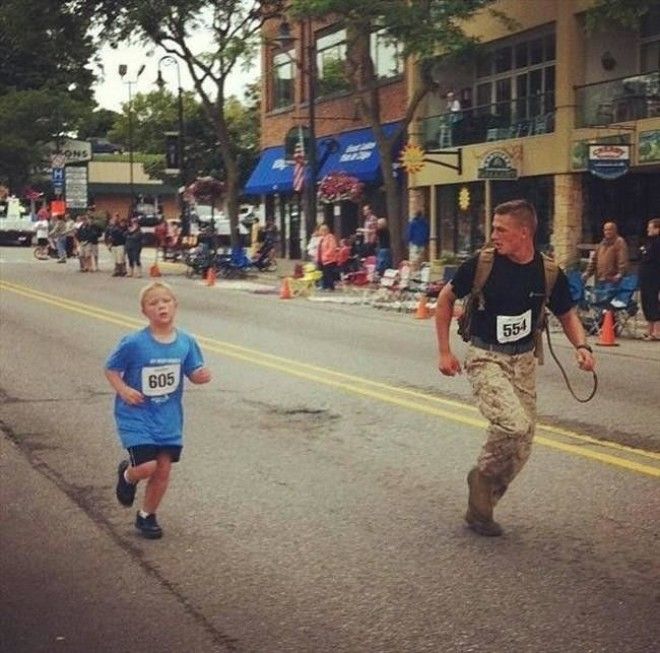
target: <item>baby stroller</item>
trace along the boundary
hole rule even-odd
[[[276,271],[277,267],[277,262],[274,253],[274,243],[267,239],[262,245],[256,255],[251,261],[251,265],[260,271]]]

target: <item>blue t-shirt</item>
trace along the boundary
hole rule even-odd
[[[129,405],[117,394],[114,410],[118,433],[124,447],[149,444],[182,446],[183,411],[182,403],[183,375],[187,376],[204,365],[202,353],[195,339],[185,332],[177,329],[175,340],[169,344],[155,340],[148,327],[123,337],[106,362],[106,369],[122,373],[124,382],[144,395],[144,402],[139,405]]]

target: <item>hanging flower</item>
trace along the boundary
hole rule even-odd
[[[363,192],[364,184],[355,177],[351,176],[344,172],[330,172],[321,181],[319,185],[318,196],[319,200],[325,203],[331,203],[341,201],[351,201],[357,203],[360,199]]]
[[[187,187],[184,194],[188,198],[192,197],[196,202],[206,202],[213,203],[223,195],[224,191],[224,183],[214,177],[209,176],[198,178]]]

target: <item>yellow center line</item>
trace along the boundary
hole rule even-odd
[[[375,399],[407,409],[446,419],[482,430],[488,423],[478,415],[464,415],[449,410],[443,406],[468,412],[477,412],[471,405],[372,380],[263,352],[201,335],[195,334],[199,342],[208,350],[220,355],[275,370],[282,373],[336,388],[345,392]],[[0,288],[67,310],[126,327],[139,328],[145,326],[144,321],[111,311],[8,282],[0,281]],[[535,442],[554,449],[656,477],[660,477],[660,468],[639,463],[613,454],[586,448],[581,444],[572,444],[541,435],[536,435]],[[660,454],[594,438],[565,429],[539,423],[537,430],[574,439],[580,442],[654,460],[660,460]]]

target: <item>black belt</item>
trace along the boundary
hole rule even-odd
[[[517,355],[526,353],[532,351],[535,347],[534,341],[532,340],[520,343],[492,344],[486,342],[477,336],[473,336],[470,341],[473,346],[481,349],[509,355]]]

